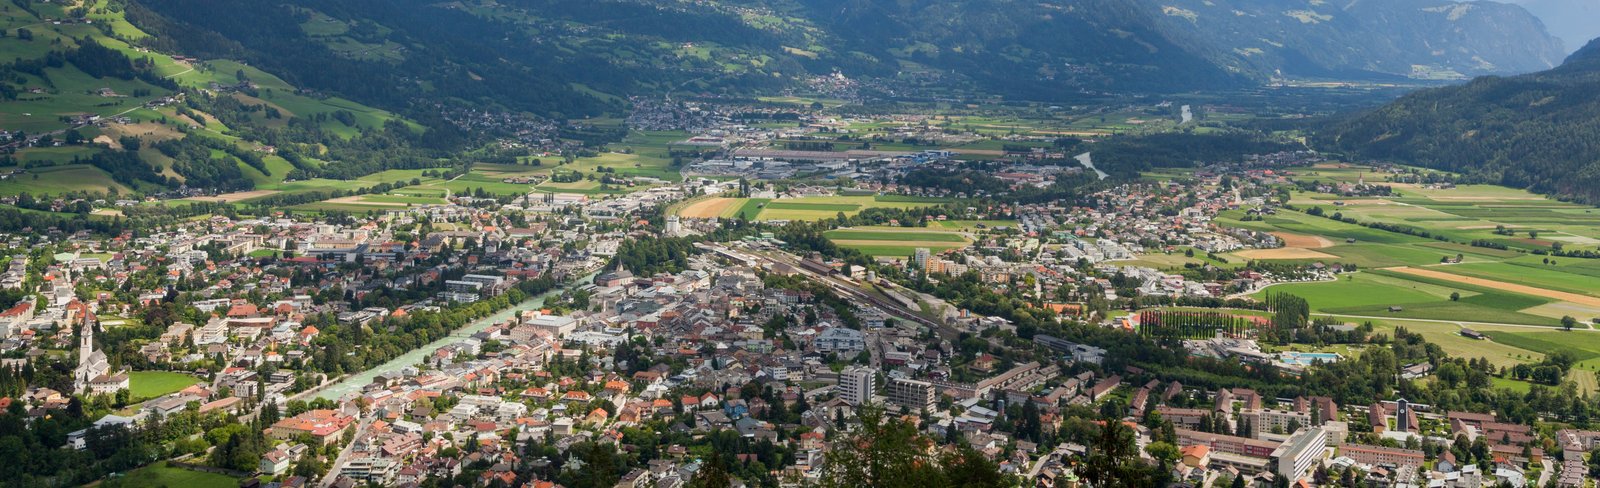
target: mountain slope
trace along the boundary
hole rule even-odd
[[[150,13],[116,0],[84,0],[74,3],[17,0],[0,11],[0,51],[14,55],[11,62],[0,64],[0,166],[26,174],[0,182],[0,195],[126,192],[177,195],[187,188],[222,191],[280,184],[293,173],[383,159],[394,167],[425,153],[408,148],[429,145],[451,130],[429,130],[394,113],[324,93],[304,90],[261,69],[216,55],[200,61],[168,48],[170,41],[128,21]],[[238,47],[229,39],[208,33],[183,31],[222,52]]]
[[[1161,28],[1147,10],[1123,0],[1042,1],[984,0],[957,2],[934,0],[801,0],[803,13],[838,38],[840,49],[862,53],[885,68],[899,70],[911,66],[923,66],[973,80],[983,87],[1024,96],[1065,89],[1133,91],[1188,90],[1237,86],[1249,82],[1248,78],[1211,63],[1204,52],[1194,47],[1203,45]]]
[[[1318,0],[816,0],[600,0],[581,2],[550,0],[463,0],[443,3],[423,0],[136,0],[134,23],[162,35],[174,50],[246,59],[298,84],[343,94],[394,110],[422,99],[442,98],[564,116],[592,114],[617,108],[589,90],[625,96],[679,89],[736,93],[790,86],[803,77],[834,72],[892,80],[897,90],[937,87],[959,94],[996,93],[1023,99],[1064,99],[1082,92],[1173,92],[1251,86],[1276,78],[1428,78],[1517,73],[1549,68],[1560,58],[1560,44],[1521,8],[1498,4],[1459,4],[1442,0],[1353,1],[1337,7]]]
[[[559,130],[560,120],[623,113],[627,96],[681,93],[743,97],[794,88],[817,75],[839,72],[868,80],[860,85],[890,96],[959,99],[995,95],[1028,100],[1068,100],[1134,93],[1165,93],[1252,87],[1279,77],[1381,78],[1412,74],[1416,65],[1426,74],[1522,71],[1547,66],[1553,43],[1535,20],[1516,7],[1435,0],[1349,1],[1336,8],[1316,0],[715,0],[29,0],[12,0],[0,13],[0,48],[12,61],[0,63],[0,143],[16,153],[0,156],[0,165],[67,168],[57,175],[102,173],[125,190],[150,193],[189,187],[239,189],[313,177],[353,178],[382,170],[436,168],[495,135],[464,128],[459,115],[469,111],[493,112]],[[64,180],[58,188],[93,188]]]
[[[1416,92],[1369,113],[1330,126],[1318,136],[1318,145],[1368,157],[1406,162],[1462,172],[1478,180],[1531,189],[1592,202],[1600,202],[1600,118],[1594,115],[1600,112],[1600,40],[1577,51],[1559,67],[1548,71],[1512,77],[1482,77],[1464,85]]]
[[[1563,40],[1566,47],[1570,50],[1574,50],[1585,45],[1588,41],[1600,37],[1600,22],[1595,21],[1600,18],[1600,1],[1590,0],[1509,0],[1505,3],[1511,3],[1522,7],[1542,20],[1551,34]]]
[[[1461,3],[1439,0],[1400,0],[1339,2],[1266,0],[1152,0],[1169,28],[1190,32],[1217,45],[1230,55],[1224,62],[1245,70],[1290,76],[1335,77],[1436,77],[1533,72],[1555,66],[1565,54],[1559,40],[1546,34],[1539,20],[1519,7],[1492,2]]]

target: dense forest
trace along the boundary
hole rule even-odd
[[[1262,134],[1245,131],[1235,131],[1220,134],[1164,133],[1135,136],[1114,137],[1092,146],[1094,160],[1101,169],[1113,175],[1132,178],[1142,172],[1157,168],[1192,167],[1202,163],[1232,161],[1245,154],[1266,154],[1304,149],[1303,145],[1296,142],[1271,139]]]
[[[1600,43],[1592,43],[1569,58],[1560,68],[1516,77],[1483,77],[1461,86],[1420,91],[1374,111],[1335,122],[1315,138],[1318,146],[1352,153],[1357,156],[1420,165],[1465,173],[1464,182],[1490,183],[1528,189],[1591,203],[1600,202],[1600,119],[1594,115],[1600,112]]]

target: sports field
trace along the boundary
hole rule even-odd
[[[159,371],[135,371],[129,373],[130,394],[133,399],[140,400],[155,398],[160,396],[179,391],[200,381],[195,377],[186,373]]]

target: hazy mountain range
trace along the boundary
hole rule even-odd
[[[1588,42],[1600,36],[1600,0],[1500,0],[1505,2],[1522,6],[1541,20],[1551,34],[1563,40],[1568,52],[1574,51]]]

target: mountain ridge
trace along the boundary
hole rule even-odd
[[[203,51],[221,48],[311,87],[353,95],[393,109],[406,104],[404,90],[561,116],[586,115],[617,108],[567,85],[574,82],[614,96],[662,92],[677,86],[721,94],[793,86],[799,78],[834,73],[888,79],[907,87],[930,86],[1033,100],[1069,99],[1086,93],[1166,93],[1247,87],[1284,79],[1449,79],[1547,69],[1558,62],[1562,49],[1532,16],[1518,6],[1425,0],[1351,3],[1338,8],[1315,1],[1289,10],[1269,0],[974,0],[966,2],[914,0],[601,0],[578,6],[551,0],[460,1],[456,2],[290,0],[265,4],[238,0],[136,0],[150,15],[135,15],[135,22],[171,23],[171,47]],[[388,58],[351,58],[350,52],[393,52]],[[361,76],[335,76],[330,62]]]
[[[1463,85],[1418,91],[1377,109],[1332,123],[1316,136],[1317,146],[1367,158],[1397,161],[1464,173],[1468,180],[1524,188],[1591,203],[1600,202],[1600,120],[1593,115],[1600,112],[1600,41],[1592,41],[1551,70],[1508,77],[1484,76]]]

